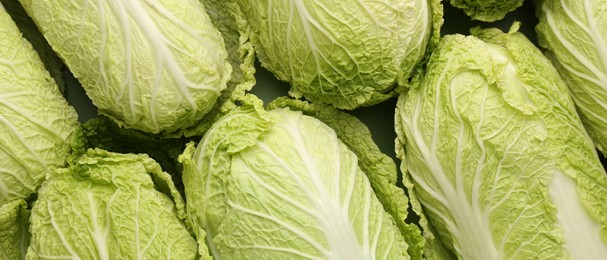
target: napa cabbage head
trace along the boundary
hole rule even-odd
[[[607,197],[607,176],[590,139],[582,125],[566,86],[553,66],[531,42],[513,27],[508,34],[495,29],[474,29],[473,36],[453,35],[445,36],[429,60],[427,70],[416,76],[410,91],[399,98],[396,114],[397,146],[406,185],[409,189],[413,209],[421,215],[420,224],[431,244],[440,244],[459,259],[601,259],[607,252],[607,209],[602,198]]]
[[[536,28],[539,43],[547,50],[545,54],[554,64],[569,87],[581,118],[595,144],[603,153],[607,153],[607,16],[605,12],[607,1],[603,0],[591,1],[536,1],[537,13],[539,22]]]
[[[207,244],[214,259],[252,258],[257,259],[372,259],[376,258],[395,259],[421,258],[423,241],[416,227],[405,224],[407,201],[403,190],[396,186],[396,167],[390,158],[378,152],[378,147],[371,144],[369,132],[359,128],[362,124],[345,115],[337,116],[328,110],[316,110],[317,114],[323,114],[343,126],[343,134],[365,134],[351,139],[367,145],[352,151],[333,129],[319,119],[277,104],[269,113],[258,107],[245,105],[234,110],[217,121],[197,146],[190,144],[180,158],[184,165],[183,175],[186,195],[188,218],[197,236],[199,244]],[[357,156],[357,150],[368,152],[369,156]],[[300,103],[299,108],[308,106]],[[362,163],[367,158],[373,159]]]
[[[113,119],[122,126],[152,133],[172,133],[197,124],[212,109],[231,76],[231,66],[227,60],[227,54],[221,34],[213,25],[202,4],[196,0],[177,1],[161,0],[118,1],[110,0],[93,2],[87,1],[40,1],[22,0],[21,3],[51,45],[82,85],[100,113]]]
[[[61,95],[58,88],[29,42],[23,38],[16,25],[0,3],[0,79],[0,150],[0,259],[23,259],[29,243],[29,215],[28,204],[49,172],[64,165],[70,146],[70,138],[78,127],[76,112]]]
[[[151,258],[174,259],[197,259],[198,245],[187,229],[184,223],[185,211],[184,201],[172,182],[171,177],[153,160],[143,154],[120,154],[98,149],[91,149],[67,168],[59,169],[51,173],[40,189],[37,200],[33,204],[30,219],[31,242],[26,255],[27,259],[69,258],[74,259],[138,259]],[[199,252],[204,253],[205,247],[201,247]]]
[[[22,37],[20,32],[0,3],[0,79],[0,146],[0,206],[17,199],[28,199],[38,188],[47,174],[55,168],[64,166],[70,148],[70,137],[79,125],[76,111],[70,106],[60,93],[58,88],[29,42]]]
[[[252,26],[251,38],[262,66],[272,72],[278,79],[290,83],[290,94],[295,97],[304,97],[310,101],[331,104],[339,108],[347,109],[376,104],[394,96],[393,90],[397,83],[405,84],[413,68],[422,60],[432,36],[435,40],[442,21],[442,8],[440,1],[434,0],[326,1],[328,0],[296,1],[274,1],[238,0],[244,16]]]
[[[474,20],[478,20],[486,22],[492,22],[497,21],[502,19],[509,13],[513,11],[519,7],[523,5],[524,0],[450,0],[450,4],[453,6],[463,10],[466,14]]]

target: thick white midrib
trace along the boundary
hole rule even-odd
[[[191,83],[185,78],[185,74],[173,55],[171,55],[172,52],[164,41],[166,40],[163,33],[159,29],[150,15],[139,1],[119,1],[133,18],[133,20],[138,26],[144,34],[155,51],[158,58],[159,66],[166,68],[166,69],[176,82],[176,86],[193,109],[197,111],[197,106],[193,98],[189,93],[188,86]]]
[[[424,160],[431,168],[432,175],[440,187],[441,191],[445,195],[443,198],[446,202],[444,206],[448,209],[452,217],[457,230],[449,230],[457,241],[457,248],[463,259],[498,259],[498,253],[485,218],[480,210],[474,210],[472,206],[468,201],[466,192],[456,189],[447,177],[444,171],[440,166],[440,161],[433,155],[425,158]],[[418,182],[425,182],[424,177],[416,174],[411,176]]]
[[[103,260],[108,260],[110,259],[109,255],[109,251],[107,247],[106,235],[107,233],[105,231],[101,230],[98,222],[97,215],[96,205],[92,192],[89,191],[86,193],[89,204],[89,209],[91,220],[92,230],[89,230],[93,239],[98,255],[98,259]]]
[[[409,127],[409,138],[410,142],[415,143],[419,149],[424,161],[429,168],[431,175],[439,186],[441,197],[436,199],[443,202],[443,206],[447,208],[451,214],[456,230],[449,229],[453,237],[457,242],[456,249],[463,259],[498,259],[498,253],[492,238],[491,231],[487,222],[480,210],[475,210],[468,200],[465,190],[459,189],[451,182],[447,176],[447,172],[441,167],[442,163],[436,156],[434,144],[437,142],[436,137],[440,132],[437,128],[438,121],[438,116],[436,110],[440,109],[440,84],[444,81],[438,80],[439,84],[435,85],[435,113],[433,119],[435,124],[433,128],[434,134],[430,146],[424,140],[420,126],[422,110],[421,97],[419,99],[415,110],[413,114],[403,118],[405,119],[405,125]],[[415,182],[427,184],[424,187],[432,187],[424,180],[429,177],[413,172],[412,171],[411,175]],[[427,191],[431,194],[433,193],[438,194],[436,191]],[[439,78],[443,77],[443,73]],[[406,120],[408,117],[410,121]]]
[[[317,219],[325,232],[326,237],[332,252],[330,259],[370,259],[373,257],[368,255],[369,251],[362,248],[368,245],[360,245],[357,240],[356,232],[355,232],[348,216],[340,206],[339,198],[332,198],[327,190],[326,185],[322,179],[318,170],[316,162],[308,150],[298,126],[301,122],[295,122],[287,117],[282,117],[285,122],[282,126],[292,138],[299,153],[299,157],[303,160],[317,196],[310,198],[310,201],[315,204],[316,208],[319,212]]]
[[[543,7],[543,11],[546,17],[546,21],[550,28],[557,38],[561,39],[561,42],[565,48],[569,51],[572,56],[579,60],[579,62],[583,64],[583,66],[596,76],[599,78],[606,78],[605,74],[606,72],[598,70],[599,69],[582,54],[578,52],[576,47],[563,36],[559,30],[559,27],[555,24],[550,11]],[[563,61],[560,58],[559,61]],[[602,88],[607,88],[606,86]]]
[[[322,75],[322,71],[320,67],[319,57],[319,52],[313,38],[313,34],[310,28],[308,19],[307,19],[310,15],[308,12],[306,7],[302,0],[291,0],[291,6],[295,5],[295,8],[300,17],[300,21],[302,24],[308,45],[309,46],[315,61],[317,74]],[[291,21],[293,14],[293,10],[291,10],[291,14],[289,20]],[[321,88],[322,90],[322,85]]]
[[[603,76],[601,79],[603,83],[607,83],[607,42],[602,37],[604,28],[600,29],[596,27],[597,22],[595,18],[592,13],[594,5],[599,5],[599,3],[595,1],[584,0],[584,3],[588,25],[590,31],[590,35],[599,54],[600,60],[602,62],[603,70]],[[607,85],[602,85],[607,87]]]
[[[557,207],[557,219],[564,232],[565,248],[572,260],[587,260],[604,259],[607,254],[607,245],[600,236],[601,224],[595,221],[589,214],[580,200],[576,185],[576,181],[559,170],[555,169],[552,181],[549,187],[549,192],[552,203]]]

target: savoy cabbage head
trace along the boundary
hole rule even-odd
[[[568,85],[582,120],[590,135],[598,149],[607,155],[607,10],[607,1],[603,0],[590,1],[586,0],[580,1],[567,0],[563,1],[536,1],[539,23],[536,28],[539,42],[543,47],[547,48],[546,56],[552,61]]]
[[[170,133],[196,125],[213,107],[230,77],[232,71],[221,34],[213,25],[202,4],[196,0],[177,1],[156,0],[118,1],[113,0],[89,1],[46,0],[42,1],[22,0],[22,4],[51,45],[78,79],[101,114],[106,115],[125,127],[152,133]]]
[[[184,202],[168,174],[164,172],[156,162],[145,155],[111,153],[100,149],[90,150],[77,160],[70,163],[70,167],[54,171],[43,184],[33,205],[30,220],[31,243],[26,254],[26,259],[197,259],[198,246],[184,224],[185,210]]]
[[[422,60],[431,37],[436,37],[442,21],[442,7],[439,0],[423,0],[339,1],[325,0],[297,1],[238,0],[244,16],[253,28],[251,38],[262,66],[268,69],[279,79],[291,83],[290,95],[297,97],[302,96],[311,101],[331,104],[339,108],[350,109],[375,104],[394,96],[392,90],[398,83],[405,84],[415,66]]]
[[[607,176],[590,139],[582,125],[566,86],[555,69],[536,47],[515,28],[510,33],[504,33],[496,29],[474,29],[474,36],[452,35],[445,36],[429,60],[426,72],[416,76],[410,91],[399,98],[396,119],[398,138],[398,154],[403,160],[402,167],[414,210],[422,215],[420,222],[430,243],[440,243],[461,259],[602,259],[607,253],[607,207],[604,203],[607,193]]]
[[[197,146],[190,144],[182,156],[188,216],[200,244],[207,244],[214,259],[405,259],[421,257],[422,240],[418,230],[405,225],[402,212],[406,212],[407,201],[403,190],[396,187],[396,167],[387,156],[381,156],[376,146],[359,147],[370,155],[360,157],[344,143],[333,129],[318,119],[287,108],[276,108],[267,112],[253,106],[243,106],[226,115],[214,124]],[[342,120],[343,131],[353,134],[369,132],[355,130],[358,126],[353,117],[333,116],[330,118]],[[397,201],[400,208],[387,208],[385,201]],[[383,185],[392,186],[376,192],[373,187]],[[366,166],[358,158],[372,158]],[[360,140],[369,140],[370,136],[356,136]],[[377,172],[365,171],[374,167]]]

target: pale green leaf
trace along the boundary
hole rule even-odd
[[[77,114],[59,92],[58,88],[29,42],[22,37],[19,30],[4,9],[0,7],[0,79],[0,146],[0,206],[17,199],[27,199],[36,191],[48,172],[54,168],[63,166],[70,147],[69,137],[78,127]]]
[[[69,258],[74,259],[145,259],[151,258],[172,259],[196,259],[198,245],[184,225],[185,211],[183,200],[173,184],[169,175],[161,170],[160,166],[146,155],[124,154],[111,153],[103,150],[90,150],[67,168],[54,171],[43,184],[33,207],[30,221],[31,243],[27,253],[27,259]]]
[[[41,1],[21,0],[22,5],[51,45],[82,85],[100,113],[113,119],[122,126],[152,133],[172,133],[196,125],[212,109],[230,77],[232,71],[220,32],[215,28],[201,3],[197,0],[172,1],[167,0],[115,1],[89,1],[47,0]]]
[[[188,213],[195,230],[206,230],[206,237],[198,237],[199,243],[206,242],[213,256],[217,259],[251,258],[258,259],[408,259],[408,245],[391,215],[383,208],[356,156],[338,137],[331,128],[319,120],[288,109],[275,109],[268,112],[247,107],[235,110],[218,121],[207,133],[197,147],[190,146],[181,158],[184,163],[184,181],[188,203]]]

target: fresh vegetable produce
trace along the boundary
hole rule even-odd
[[[48,172],[55,168],[63,166],[70,148],[69,137],[78,128],[77,113],[66,101],[60,93],[57,86],[31,45],[21,35],[15,24],[0,3],[0,184],[0,207],[14,200],[27,199],[36,191]]]
[[[78,132],[75,133],[72,139],[72,152],[67,160],[75,160],[89,150],[97,148],[116,153],[130,153],[137,154],[144,153],[157,162],[165,172],[170,174],[178,190],[183,191],[183,186],[181,180],[181,176],[182,168],[177,159],[184,149],[188,139],[184,138],[171,138],[155,136],[151,136],[135,130],[122,128],[108,118],[102,116],[100,117],[91,119],[82,124]]]
[[[376,104],[394,96],[393,90],[397,83],[405,85],[413,69],[423,58],[429,41],[432,36],[437,37],[442,18],[442,8],[438,0],[416,0],[346,1],[315,0],[309,1],[266,1],[238,0],[244,16],[250,23],[253,31],[251,38],[262,66],[268,69],[279,79],[290,83],[290,94],[295,97],[304,97],[310,101],[330,104],[343,109],[349,109]]]
[[[31,200],[47,173],[58,167],[64,166],[69,149],[69,137],[76,129],[78,124],[76,112],[61,95],[58,88],[29,42],[24,39],[16,25],[0,2],[0,259],[22,259],[29,244],[28,220],[29,212],[26,200]]]
[[[450,0],[450,4],[456,7],[461,9],[469,16],[473,19],[488,22],[492,22],[497,21],[502,19],[509,13],[523,5],[524,0]]]
[[[420,222],[430,243],[442,243],[460,259],[602,259],[607,253],[607,176],[590,139],[584,130],[566,86],[553,66],[525,36],[518,32],[516,24],[508,34],[495,29],[473,29],[473,36],[453,35],[445,36],[429,60],[426,72],[415,77],[410,91],[399,98],[396,116],[399,154],[403,161],[401,168],[414,210],[422,216]]]
[[[546,55],[554,64],[563,78],[567,82],[581,118],[595,144],[603,153],[607,153],[607,14],[605,10],[607,4],[606,0],[580,1],[565,0],[563,1],[536,1],[539,23],[536,27],[539,43],[547,49]]]
[[[9,14],[21,32],[23,37],[31,44],[38,54],[45,66],[45,69],[48,70],[51,76],[59,88],[61,93],[64,93],[66,88],[66,83],[64,79],[64,72],[65,66],[61,60],[48,43],[42,34],[38,30],[35,24],[25,11],[18,1],[12,0],[0,0],[1,3]]]
[[[346,127],[343,133],[368,145],[357,150],[367,152],[369,156],[359,156],[343,142],[335,130],[316,118],[285,108],[277,108],[267,112],[260,108],[260,101],[255,105],[243,105],[217,121],[196,147],[191,143],[181,157],[184,164],[184,179],[189,219],[197,235],[199,244],[207,244],[214,259],[306,259],[310,258],[329,259],[409,259],[408,249],[420,259],[421,249],[419,231],[403,223],[405,216],[398,220],[392,217],[406,211],[407,201],[403,191],[396,187],[396,168],[394,162],[375,148],[365,127],[352,116],[333,114],[331,118]],[[383,202],[394,202],[396,197],[399,208],[384,208]],[[372,187],[381,187],[385,189],[376,192]],[[409,232],[405,237],[400,230]]]
[[[22,4],[51,45],[78,79],[101,114],[110,117],[123,126],[151,133],[172,133],[195,125],[212,109],[231,75],[231,69],[221,34],[213,25],[202,4],[195,0],[170,1],[158,0],[132,1],[111,1],[91,2],[87,1],[47,0],[40,1],[22,0]]]
[[[493,24],[464,19],[499,20],[524,1],[427,0],[375,1],[127,0],[78,1],[58,0],[1,0],[10,16],[0,7],[0,126],[5,128],[0,133],[0,259],[459,259],[603,259],[607,252],[607,175],[594,145],[601,149],[599,128],[583,111],[600,111],[601,50],[602,1],[536,0],[539,40],[548,50],[546,57],[533,45],[536,21],[528,8]],[[510,31],[474,28],[471,36],[460,36],[476,24],[507,29],[512,19],[526,21],[513,26]],[[80,110],[82,124],[56,88],[66,79],[65,97]],[[592,97],[577,97],[589,87],[566,86],[559,73],[571,84],[593,82]],[[396,154],[401,164],[399,177]]]
[[[30,234],[28,230],[29,226],[29,219],[30,211],[27,207],[26,201],[22,199],[15,199],[1,206],[0,207],[0,259],[24,259],[30,240]]]
[[[202,122],[182,133],[186,136],[200,136],[210,127],[212,123],[235,106],[235,102],[247,92],[250,91],[256,82],[255,71],[255,58],[253,45],[249,42],[249,37],[251,29],[249,24],[241,17],[240,7],[232,0],[201,0],[214,26],[218,29],[222,36],[228,56],[227,61],[231,64],[232,70],[231,75],[226,88],[218,99],[218,104],[209,113]]]
[[[185,210],[184,201],[172,182],[170,176],[161,170],[160,166],[146,155],[129,155],[113,153],[102,150],[90,150],[69,167],[52,172],[42,186],[32,210],[30,219],[31,243],[27,253],[27,259],[71,258],[80,259],[196,259],[198,245],[184,225]]]

